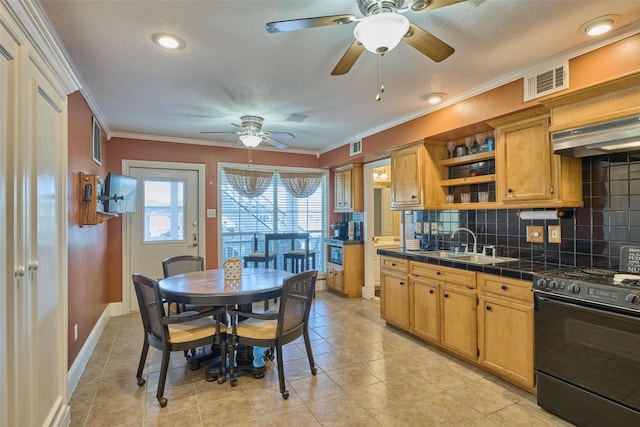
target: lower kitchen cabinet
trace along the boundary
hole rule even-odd
[[[440,284],[431,281],[412,278],[410,283],[411,289],[411,332],[427,340],[438,343],[440,342]]]
[[[330,259],[330,254],[331,248],[340,248],[342,264],[327,261],[326,265],[326,283],[328,290],[341,296],[350,298],[362,296],[362,288],[364,284],[364,246],[361,242],[344,244],[342,242],[338,244],[336,243],[327,244],[327,259]]]
[[[529,282],[508,279],[490,275],[478,274],[479,297],[478,320],[478,335],[479,363],[507,380],[532,389],[535,385],[534,366],[534,344],[533,303]]]
[[[381,315],[384,320],[396,326],[406,330],[410,330],[410,310],[409,303],[410,299],[409,284],[409,280],[407,272],[408,262],[405,260],[383,257],[381,257]]]
[[[456,285],[446,285],[441,287],[441,340],[440,344],[444,347],[471,359],[475,360],[477,356],[476,313],[476,292]]]
[[[331,263],[327,263],[326,270],[326,281],[327,287],[331,290],[343,293],[344,289],[343,274],[343,270],[342,266],[335,264]]]

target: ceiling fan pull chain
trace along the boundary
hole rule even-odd
[[[378,69],[377,72],[377,81],[379,89],[377,94],[376,97],[376,101],[380,101],[381,99],[381,94],[384,93],[384,85],[383,58],[384,54],[379,54],[377,60]]]

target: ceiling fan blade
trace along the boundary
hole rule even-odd
[[[365,50],[364,46],[356,40],[354,40],[339,61],[331,73],[331,75],[342,75],[347,74],[359,57]]]
[[[424,0],[415,0],[409,2],[409,8],[412,12],[417,13],[423,13],[428,11],[458,3],[465,1],[466,0],[430,0],[432,1]]]
[[[287,145],[272,138],[266,135],[264,136],[263,137],[263,141],[281,150],[289,147]]]
[[[410,23],[408,35],[405,35],[403,39],[406,43],[413,47],[436,62],[440,62],[454,53],[455,49],[444,42],[418,26],[414,24]]]
[[[318,17],[269,22],[265,26],[267,31],[271,33],[291,31],[315,27],[342,24],[347,24],[358,20],[358,18],[350,14],[338,15]]]
[[[267,137],[273,138],[274,137],[288,139],[294,139],[295,137],[292,133],[286,132],[276,132],[264,131],[263,134]]]
[[[240,135],[245,133],[243,130],[242,132],[236,131],[202,131],[201,134],[233,134]]]

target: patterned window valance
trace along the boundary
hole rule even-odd
[[[306,198],[312,195],[318,188],[321,182],[323,174],[321,173],[290,173],[280,172],[280,177],[283,184],[286,189],[293,197],[300,198]]]
[[[273,176],[273,172],[267,171],[262,171],[250,169],[240,169],[226,168],[225,166],[224,171],[229,182],[238,193],[249,198],[253,198],[262,195],[270,185]]]

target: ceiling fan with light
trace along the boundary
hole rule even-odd
[[[258,116],[247,115],[241,117],[241,124],[230,123],[232,125],[243,129],[236,131],[205,131],[200,133],[205,134],[234,134],[239,135],[239,142],[234,146],[239,146],[243,145],[248,148],[256,148],[261,142],[265,142],[279,149],[286,149],[287,145],[273,138],[292,139],[296,137],[291,133],[287,132],[280,132],[262,131],[263,118]]]
[[[347,24],[358,22],[354,30],[355,39],[341,58],[331,73],[333,75],[342,75],[348,73],[365,49],[371,52],[381,55],[391,50],[402,40],[436,62],[439,62],[449,57],[455,51],[452,47],[420,27],[410,22],[402,13],[409,11],[420,13],[458,3],[465,0],[356,0],[363,17],[359,17],[349,14],[307,18],[270,22],[266,24],[266,30],[271,33],[290,31],[322,26]]]

